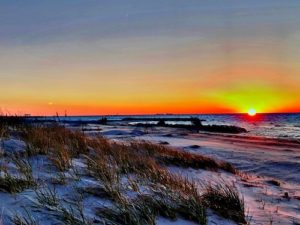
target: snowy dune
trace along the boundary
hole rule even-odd
[[[86,136],[93,137],[104,136],[113,141],[124,143],[134,140],[144,140],[173,147],[179,150],[207,156],[232,163],[240,172],[236,174],[229,173],[222,170],[215,171],[193,168],[186,168],[170,165],[166,168],[171,172],[194,181],[200,191],[204,184],[225,183],[235,186],[244,198],[247,219],[250,224],[280,224],[295,225],[300,223],[300,185],[299,172],[300,144],[295,141],[285,141],[255,137],[203,133],[195,134],[182,129],[160,128],[138,128],[127,126],[102,126],[88,125],[84,128]],[[85,157],[77,157],[71,161],[72,166],[61,173],[53,165],[53,161],[43,154],[30,157],[29,161],[34,179],[39,183],[38,188],[29,187],[20,192],[11,194],[4,191],[0,191],[0,206],[2,210],[2,224],[12,224],[12,218],[20,217],[28,218],[28,214],[32,215],[32,220],[39,224],[61,224],[62,217],[75,210],[77,215],[80,215],[76,203],[81,198],[80,202],[85,218],[92,219],[91,224],[104,224],[95,214],[95,209],[103,207],[113,207],[112,201],[92,194],[88,194],[87,190],[94,191],[90,188],[99,188],[99,182],[86,174],[87,166]],[[1,138],[0,144],[1,160],[1,177],[5,176],[5,171],[9,171],[12,175],[18,175],[19,171],[17,164],[8,158],[13,154],[18,153],[22,155],[27,151],[28,145],[22,138],[15,135]],[[54,205],[45,207],[37,197],[41,193],[51,193],[51,187],[55,187],[55,194],[59,202],[59,208]],[[218,216],[213,210],[207,209],[207,224],[233,225],[237,223]],[[181,225],[198,224],[180,217],[173,221],[160,216],[156,220],[157,225]],[[129,179],[121,179],[121,183],[129,198],[134,197],[133,187]],[[68,127],[72,130],[78,130],[78,127]],[[56,183],[65,182],[64,186]],[[77,220],[83,222],[83,217]]]
[[[121,140],[134,138],[166,144],[183,150],[192,152],[227,161],[233,164],[242,172],[241,176],[233,176],[226,173],[219,173],[199,171],[191,169],[185,169],[175,170],[179,173],[193,179],[200,180],[220,179],[229,180],[238,186],[244,197],[249,216],[253,224],[296,224],[300,222],[300,143],[296,140],[286,140],[270,138],[220,134],[204,133],[188,133],[184,130],[163,128],[155,129],[153,128],[144,130],[144,135],[134,136],[135,131],[134,128],[129,128],[119,127],[124,133],[127,129],[127,134],[125,137],[121,135],[106,135],[110,138]],[[117,134],[117,128],[107,127],[103,129],[103,134],[109,134],[109,130],[113,130]],[[280,186],[274,185],[274,180],[279,182]],[[288,198],[283,197],[288,193]]]

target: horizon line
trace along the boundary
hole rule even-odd
[[[51,115],[33,115],[29,114],[17,115],[18,114],[10,115],[8,114],[4,115],[0,115],[1,116],[10,116],[29,117],[96,117],[115,116],[157,116],[186,115],[234,115],[240,115],[247,114],[247,112],[240,112],[232,113],[234,112],[229,113],[223,112],[225,113],[148,113],[142,114],[144,113],[124,114],[77,114],[79,115],[73,114],[61,115],[57,114]],[[300,110],[299,112],[269,112],[257,113],[257,115],[272,114],[300,114]]]

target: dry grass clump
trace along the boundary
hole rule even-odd
[[[27,182],[33,184],[30,186],[34,186],[35,184],[35,179],[34,181],[32,166],[28,159],[29,158],[22,158],[19,156],[14,156],[13,155],[12,160],[16,167],[19,173]]]
[[[60,220],[66,225],[91,225],[94,223],[84,216],[83,209],[82,205],[77,205],[79,206],[66,208],[61,208],[61,213],[59,217]]]
[[[239,224],[246,224],[245,214],[244,201],[240,196],[237,190],[233,185],[229,185],[224,182],[223,184],[219,184],[211,185],[207,186],[202,197],[203,197],[206,206],[210,208],[216,212],[221,216],[231,219]]]
[[[27,145],[27,147],[26,151],[28,156],[32,156],[40,154],[44,155],[47,154],[50,148],[51,142],[52,141],[50,137],[47,132],[48,130],[41,126],[27,126],[23,131],[23,138]]]
[[[211,208],[224,217],[232,219],[237,222],[241,223],[245,221],[243,207],[243,203],[233,186],[221,185],[219,189],[224,191],[214,193],[206,191],[204,195],[199,194],[196,186],[193,182],[172,173],[162,165],[169,164],[185,167],[189,166],[194,168],[225,169],[226,171],[235,172],[234,168],[229,164],[221,162],[217,162],[209,158],[194,154],[185,152],[146,142],[132,142],[128,145],[119,143],[110,143],[106,139],[100,138],[98,143],[94,139],[93,144],[94,151],[87,157],[88,167],[91,175],[103,183],[104,189],[117,204],[116,208],[107,208],[98,210],[98,214],[108,219],[109,224],[155,224],[153,218],[160,215],[173,219],[180,216],[198,223],[199,224],[206,224],[206,218],[205,207]],[[140,197],[131,201],[123,197],[120,188],[120,176],[125,173],[137,175],[153,192],[151,196],[140,195],[139,189],[139,184],[135,184],[135,191],[139,193]],[[222,201],[211,201],[212,197],[219,199],[221,195]]]
[[[26,189],[32,187],[32,183],[27,181],[27,180],[13,176],[8,173],[4,174],[6,175],[0,177],[0,190],[6,192],[13,194],[21,192]]]
[[[91,219],[87,217],[84,213],[83,199],[82,195],[76,195],[72,202],[69,203],[71,204],[65,205],[66,204],[61,204],[57,207],[56,208],[57,218],[63,223],[61,224],[70,225],[91,225],[93,224]]]
[[[164,164],[184,167],[188,167],[215,170],[221,169],[233,173],[237,172],[231,164],[222,162],[218,162],[213,159],[201,155],[179,150],[165,146],[143,141],[132,141],[129,146],[124,144],[111,143],[105,138],[88,139],[84,134],[79,131],[72,131],[62,126],[56,125],[50,127],[44,126],[40,126],[27,128],[24,136],[27,143],[29,143],[28,148],[29,155],[40,154],[49,154],[50,158],[60,171],[68,169],[70,166],[70,159],[73,157],[77,157],[81,154],[88,154],[90,149],[94,149],[98,153],[112,156],[118,165],[121,165],[120,170],[125,173],[131,172],[134,168],[132,167],[135,163],[136,168],[144,166],[140,161],[145,161],[150,158]]]
[[[57,207],[59,204],[59,198],[56,190],[55,187],[51,188],[50,186],[46,186],[35,190],[36,195],[36,199],[37,199],[40,205],[52,207]]]
[[[116,208],[110,208],[98,209],[98,214],[105,218],[107,224],[155,224],[155,218],[159,215],[165,216],[169,218],[175,219],[178,215],[202,224],[206,221],[206,215],[201,196],[198,194],[196,186],[191,182],[177,175],[173,174],[157,163],[154,158],[144,154],[144,152],[135,150],[131,145],[112,143],[110,145],[102,140],[99,140],[106,144],[103,148],[99,148],[89,157],[87,156],[88,169],[93,177],[102,182],[105,191],[116,203]],[[137,199],[129,200],[123,196],[120,187],[120,177],[122,173],[134,173],[150,186],[153,191],[152,197],[148,197],[142,196]],[[135,181],[128,179],[135,192],[139,192],[139,186]]]
[[[29,188],[34,187],[36,184],[32,174],[32,168],[30,164],[26,159],[14,158],[12,159],[16,166],[18,173],[18,175],[12,175],[9,173],[7,168],[3,166],[1,167],[1,171],[3,174],[0,178],[0,190],[6,192],[13,194],[21,192],[26,189]]]
[[[36,193],[36,197],[40,205],[37,206],[41,207],[42,206],[54,212],[54,214],[57,218],[59,220],[63,223],[61,224],[70,225],[89,225],[93,224],[91,220],[85,216],[84,212],[84,208],[82,202],[82,198],[78,198],[74,200],[75,201],[70,204],[66,205],[61,203],[55,188],[45,187],[41,190],[37,190]]]
[[[35,126],[28,126],[25,130],[24,128],[23,137],[28,145],[29,143],[29,148],[33,154],[46,154],[54,148],[58,146],[65,146],[69,152],[72,157],[76,157],[80,155],[88,152],[88,147],[86,143],[86,137],[82,132],[78,131],[72,131],[62,126],[54,124],[50,126],[41,126],[43,125]]]
[[[16,214],[12,219],[12,224],[17,225],[39,225],[39,224],[27,209],[24,208],[25,214],[23,215]]]
[[[183,167],[189,167],[197,169],[206,169],[215,170],[222,169],[232,173],[236,173],[235,168],[231,164],[222,162],[218,162],[214,159],[197,154],[192,153],[172,148],[162,145],[154,144],[150,142],[142,141],[135,141],[131,143],[131,148],[146,152],[148,155],[156,158],[162,162],[169,165],[173,165]]]
[[[145,171],[152,167],[153,166],[158,166],[154,158],[150,157],[139,152],[129,146],[125,144],[117,143],[111,143],[110,147],[108,151],[104,151],[96,152],[97,155],[106,155],[112,159],[114,161],[118,168],[120,173],[137,173],[141,171]]]
[[[24,118],[16,116],[6,116],[0,115],[0,138],[4,137],[8,137],[10,132],[11,131],[16,130],[20,130],[24,125]]]
[[[175,189],[171,186],[155,185],[152,190],[153,194],[149,195],[141,195],[136,201],[141,203],[141,205],[145,205],[158,215],[171,219],[175,219],[179,216],[188,220],[196,222],[198,224],[202,225],[206,224],[207,220],[206,215],[206,210],[202,196],[198,192],[196,188],[187,193],[187,191],[190,187],[195,185],[191,182],[186,182],[187,188]]]
[[[0,123],[0,138],[7,137],[8,137],[9,131],[9,130],[8,126],[4,123]]]
[[[156,219],[158,215],[174,220],[179,216],[202,225],[206,225],[206,211],[200,198],[195,199],[190,196],[184,196],[179,193],[169,189],[161,189],[159,192],[157,189],[155,195],[140,195],[135,199],[131,200],[127,200],[117,203],[116,207],[112,208],[105,208],[97,209],[97,215],[103,217],[108,224],[119,225],[123,224],[126,225],[146,225],[144,224],[155,225],[156,223]]]
[[[84,212],[83,199],[82,195],[80,194],[74,189],[75,193],[74,198],[61,199],[55,187],[56,186],[50,186],[45,184],[35,191],[37,202],[35,206],[39,208],[43,207],[44,208],[52,212],[51,215],[55,216],[61,223],[56,224],[75,225],[89,225],[93,224],[91,220],[87,217]]]
[[[118,203],[114,208],[101,208],[97,209],[97,215],[103,218],[104,218],[104,224],[117,225],[155,225],[156,223],[156,213],[149,207],[146,204],[142,205],[138,202],[131,202],[127,201],[122,203]]]
[[[182,178],[184,177],[172,173],[166,169],[156,164],[149,165],[153,166],[151,168],[150,166],[148,170],[140,171],[139,170],[138,175],[143,178],[146,179],[152,183],[155,184],[163,185],[163,187],[173,190],[179,191],[184,194],[188,194],[195,193],[197,189],[194,183],[189,181],[187,178]]]
[[[99,155],[93,159],[87,157],[87,163],[89,172],[90,170],[90,175],[97,179],[97,180],[101,182],[104,193],[99,194],[106,195],[110,198],[115,200],[116,201],[122,201],[121,191],[120,178],[120,174],[117,166],[113,160],[104,155],[104,156]]]
[[[110,164],[114,163],[120,173],[129,173],[139,169],[143,166],[143,162],[151,159],[145,155],[140,154],[129,146],[125,144],[121,143],[109,142],[106,138],[100,137],[96,138],[88,141],[88,145],[94,150],[90,152],[90,157],[97,160],[103,156],[106,157],[106,161],[108,160]]]
[[[48,153],[49,157],[48,157],[49,159],[56,168],[61,172],[65,171],[71,167],[72,163],[70,153],[66,147],[67,146],[61,145],[60,144],[55,147]]]
[[[40,154],[44,154],[48,156],[50,160],[56,168],[60,171],[65,171],[72,166],[72,158],[77,157],[81,154],[87,154],[89,150],[87,143],[87,138],[82,132],[78,131],[73,131],[62,126],[54,124],[55,125],[47,126],[38,125],[36,126],[30,126],[26,127],[23,131],[23,137],[27,144],[27,155],[32,156]]]
[[[153,183],[157,183],[165,185],[177,189],[185,189],[185,193],[191,191],[194,187],[185,179],[179,176],[173,174],[166,169],[157,162],[153,157],[143,154],[145,152],[138,151],[130,145],[128,145],[117,143],[111,143],[110,146],[106,145],[104,150],[98,149],[87,158],[88,166],[89,171],[91,171],[92,175],[100,180],[105,183],[112,186],[119,183],[120,178],[121,174],[127,173],[133,173],[144,179],[150,180]]]
[[[101,136],[98,136],[91,139],[87,139],[87,145],[92,149],[103,152],[107,152],[111,151],[111,143],[108,139]]]

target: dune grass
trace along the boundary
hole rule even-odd
[[[18,193],[27,188],[32,188],[37,184],[32,175],[32,168],[28,159],[38,155],[44,155],[55,169],[53,173],[60,174],[59,179],[52,185],[66,185],[66,173],[77,170],[72,163],[73,158],[80,158],[85,161],[87,175],[96,180],[99,186],[79,190],[83,193],[99,198],[109,198],[113,203],[113,207],[104,207],[95,209],[96,215],[108,224],[116,225],[121,224],[133,224],[137,225],[146,224],[155,224],[158,216],[174,219],[181,217],[201,225],[207,224],[206,209],[210,208],[223,217],[231,219],[240,224],[245,223],[244,204],[242,199],[234,186],[221,183],[216,186],[205,186],[204,190],[199,190],[199,186],[193,181],[173,173],[169,171],[168,166],[173,166],[185,168],[204,169],[213,171],[222,170],[232,173],[237,173],[236,169],[229,163],[217,161],[211,158],[162,145],[142,141],[118,142],[113,142],[103,137],[87,137],[83,132],[71,130],[56,124],[51,125],[24,125],[18,127],[22,138],[28,144],[24,158],[17,155],[11,158],[21,176],[16,177],[7,172],[0,179],[0,189],[10,193]],[[91,224],[91,220],[85,217],[83,205],[79,203],[69,207],[61,206],[55,188],[36,186],[35,191],[37,200],[43,208],[48,206],[56,208],[58,219],[65,224]],[[20,224],[25,218],[15,217],[15,224]],[[128,190],[127,186],[130,186],[131,198],[125,194]],[[31,224],[35,221],[28,220],[27,224]],[[74,176],[73,181],[77,181]],[[123,185],[125,180],[127,184]]]
[[[205,169],[216,170],[221,169],[231,173],[236,173],[236,170],[231,164],[223,162],[219,162],[211,158],[203,156],[199,154],[192,153],[180,150],[163,145],[160,145],[149,142],[143,141],[135,141],[131,143],[131,147],[139,151],[143,151],[150,156],[155,158],[168,165],[173,165],[186,168],[189,167],[197,169]]]
[[[83,210],[84,210],[82,205],[81,202],[78,202],[72,206],[66,207],[61,207],[58,212],[59,212],[59,214],[58,218],[63,224],[68,225],[91,225],[93,224],[91,220],[85,216]]]
[[[26,214],[24,215],[18,214],[14,215],[14,217],[12,219],[12,224],[17,225],[39,225],[39,224],[34,217],[32,217],[31,213],[27,210],[25,210]]]
[[[32,183],[24,179],[10,175],[9,173],[5,173],[5,175],[0,177],[0,190],[6,192],[13,194],[21,192],[24,190],[33,186]]]
[[[24,190],[35,186],[36,184],[32,174],[32,168],[29,162],[25,159],[21,159],[17,157],[12,157],[12,161],[15,165],[17,170],[17,174],[12,175],[5,166],[1,167],[0,171],[2,174],[2,176],[0,176],[0,190],[13,194],[21,192]]]
[[[227,185],[223,186],[220,184],[220,193],[216,191],[216,197],[223,196],[222,200],[215,203],[218,207],[213,206],[207,191],[203,194],[199,193],[196,186],[193,182],[172,173],[163,165],[199,168],[208,168],[212,170],[216,170],[221,169],[235,173],[237,170],[231,168],[230,164],[226,164],[222,162],[217,162],[212,159],[198,155],[186,152],[182,153],[178,150],[159,145],[146,142],[117,143],[111,143],[107,140],[103,138],[98,138],[99,144],[94,139],[93,144],[94,151],[86,158],[92,175],[104,183],[104,188],[117,203],[117,207],[112,209],[100,209],[98,213],[110,218],[110,223],[115,224],[123,224],[118,220],[126,221],[130,224],[151,224],[152,218],[159,215],[175,219],[177,215],[201,224],[206,224],[206,215],[205,210],[207,207],[213,209],[219,214],[227,218],[233,219],[239,223],[243,221],[244,215],[243,203],[235,188]],[[131,201],[123,197],[120,188],[120,178],[121,174],[134,174],[145,183],[151,187],[153,191],[151,197],[142,196]],[[233,203],[237,203],[232,200],[234,196],[241,206],[230,208],[226,202]],[[224,211],[229,210],[228,214],[221,212],[221,207]],[[223,190],[227,190],[226,195],[221,192]],[[148,212],[146,217],[144,211]],[[138,193],[139,188],[135,188]],[[143,199],[148,201],[141,202]]]
[[[47,186],[43,186],[35,190],[36,198],[39,204],[44,206],[46,205],[52,207],[56,207],[58,206],[60,201],[56,190],[54,185],[54,187]]]
[[[220,216],[231,219],[239,224],[246,224],[245,214],[244,201],[240,196],[237,190],[234,186],[228,184],[224,182],[225,183],[206,186],[204,193],[202,196],[204,200],[206,206],[212,209],[220,215]]]
[[[63,148],[67,148],[68,154],[73,157],[78,157],[80,154],[88,152],[88,147],[86,143],[86,137],[82,132],[78,131],[72,131],[62,126],[55,124],[49,126],[38,125],[34,126],[25,126],[23,130],[23,138],[28,145],[28,151],[29,155],[46,154],[54,150],[55,151],[58,146],[62,150],[66,150]]]

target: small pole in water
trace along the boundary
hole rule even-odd
[[[58,112],[56,112],[56,117],[57,117],[59,124],[60,122],[60,120]]]

